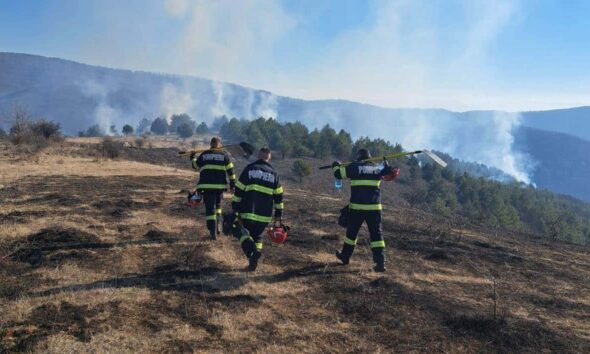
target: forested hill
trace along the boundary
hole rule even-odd
[[[473,223],[487,227],[532,233],[543,238],[555,238],[577,243],[590,244],[590,204],[516,182],[505,183],[471,175],[461,167],[482,174],[492,174],[499,172],[476,164],[463,164],[459,161],[450,158],[450,165],[443,169],[425,159],[421,165],[418,158],[410,158],[394,162],[402,167],[402,176],[397,180],[400,187],[395,198],[402,198],[406,203],[438,213],[452,219],[463,218]],[[381,139],[361,138],[353,141],[350,134],[343,130],[338,132],[328,126],[320,130],[311,131],[301,123],[281,123],[274,120],[259,119],[252,121],[232,119],[221,126],[220,132],[224,139],[231,141],[249,141],[257,145],[268,145],[273,149],[281,152],[282,157],[291,157],[303,159],[319,158],[327,162],[331,159],[351,159],[359,148],[364,147],[369,149],[374,156],[403,151],[403,147]],[[385,198],[391,198],[391,193],[384,193]],[[392,198],[391,203],[400,202]]]
[[[510,132],[496,130],[493,123],[499,119],[514,119],[515,115],[504,112],[483,111],[458,113],[442,109],[402,109],[386,108],[342,100],[304,100],[278,96],[266,91],[199,78],[98,67],[61,59],[14,53],[0,53],[0,119],[9,113],[17,106],[22,106],[33,115],[60,123],[65,133],[72,135],[85,130],[91,125],[98,124],[107,131],[112,124],[120,128],[127,123],[135,127],[145,118],[152,120],[159,116],[168,117],[176,113],[186,113],[200,122],[211,123],[214,118],[224,115],[241,118],[276,117],[282,121],[300,121],[312,128],[319,128],[328,122],[337,129],[344,128],[356,138],[362,136],[380,137],[404,143],[407,147],[414,142],[426,145],[412,147],[443,150],[460,159],[480,161],[489,154],[504,153],[510,146],[504,146],[493,152],[488,152],[497,147],[496,132],[505,138]],[[531,156],[530,161],[534,167],[532,182],[540,187],[567,194],[590,201],[590,188],[587,183],[586,163],[590,152],[587,145],[572,137],[525,129],[507,139],[501,138],[502,143],[514,138],[516,146]],[[527,112],[522,114],[524,124],[560,131],[561,127],[580,136],[590,132],[586,115],[590,108],[537,112]],[[555,172],[555,165],[571,168]],[[487,152],[477,158],[472,154],[478,151]],[[6,121],[0,120],[0,127],[8,129]],[[430,133],[420,136],[420,131],[429,129]],[[471,173],[480,168],[475,165],[471,165]],[[483,161],[492,166],[495,161]],[[423,137],[436,137],[432,141]],[[495,117],[496,113],[507,117]],[[550,153],[543,152],[550,147]],[[487,134],[487,139],[479,136]]]
[[[521,112],[522,121],[523,125],[538,129],[568,134],[577,137],[590,141],[590,106],[579,107],[564,109],[559,109],[543,111],[537,111]]]

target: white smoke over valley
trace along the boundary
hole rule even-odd
[[[196,98],[193,97],[185,84],[180,87],[167,82],[162,88],[160,99],[160,111],[162,115],[168,119],[173,115],[184,113],[194,114],[196,106]]]
[[[491,111],[457,113],[440,109],[388,109],[336,100],[321,101],[321,98],[340,98],[370,102],[379,106],[423,107],[442,106],[461,107],[484,102],[483,106],[495,106],[494,96],[484,88],[493,81],[494,68],[486,62],[486,54],[494,40],[518,9],[518,2],[501,1],[493,4],[483,1],[453,3],[454,10],[464,12],[465,20],[460,31],[453,33],[452,46],[447,46],[447,38],[439,35],[444,24],[428,2],[400,1],[376,1],[371,4],[376,18],[371,25],[344,32],[326,46],[322,54],[299,70],[287,70],[276,63],[276,45],[301,25],[300,19],[287,12],[279,2],[263,0],[233,1],[204,1],[166,0],[162,9],[182,29],[179,36],[171,39],[177,48],[170,54],[178,72],[213,79],[200,84],[177,77],[154,86],[151,95],[139,105],[122,113],[121,106],[109,100],[109,93],[118,88],[88,86],[85,92],[99,101],[94,114],[97,121],[106,131],[111,124],[118,124],[132,116],[135,121],[146,115],[152,116],[188,113],[196,120],[210,122],[216,117],[223,116],[249,119],[272,117],[282,121],[299,120],[311,128],[320,128],[326,124],[350,132],[354,137],[367,136],[401,143],[407,149],[429,149],[438,150],[467,161],[479,162],[502,170],[521,181],[529,182],[527,158],[515,152],[513,131],[520,125],[519,114]],[[274,91],[319,100],[313,101],[291,100],[267,91],[248,89],[227,82],[234,82],[256,88],[282,88]],[[479,98],[465,92],[479,92]]]
[[[105,133],[110,134],[110,129],[111,125],[121,122],[125,116],[125,112],[120,111],[109,104],[108,97],[110,90],[109,85],[90,80],[91,81],[85,81],[79,84],[82,94],[96,101],[97,105],[93,113],[93,117],[96,123]]]

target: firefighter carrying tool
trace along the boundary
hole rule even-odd
[[[351,182],[351,194],[346,234],[342,250],[337,252],[336,256],[342,264],[347,265],[352,255],[357,242],[357,236],[362,224],[366,222],[369,230],[373,260],[375,264],[373,271],[380,272],[385,272],[385,257],[384,253],[385,243],[383,239],[381,226],[382,210],[380,191],[381,180],[384,176],[388,180],[392,180],[399,175],[399,169],[392,169],[384,158],[384,166],[379,166],[373,162],[362,161],[371,158],[370,152],[366,149],[360,149],[357,154],[357,160],[345,166],[336,161],[332,164],[334,175],[337,179],[344,179],[349,178]]]
[[[281,224],[283,208],[283,189],[280,183],[278,175],[270,164],[271,156],[271,150],[265,147],[259,150],[257,161],[248,165],[241,174],[236,184],[235,194],[232,200],[232,207],[237,217],[232,229],[232,235],[239,240],[243,251],[249,261],[248,270],[254,271],[257,267],[263,246],[262,237],[263,232],[271,221],[274,207],[274,225]]]
[[[221,139],[217,137],[212,137],[210,144],[210,149],[203,152],[197,157],[195,151],[191,155],[192,167],[196,170],[200,170],[200,177],[196,189],[202,197],[205,205],[207,230],[208,228],[211,238],[215,240],[220,232],[219,229],[219,221],[222,213],[221,202],[224,191],[227,191],[228,186],[226,176],[228,176],[230,189],[234,190],[236,177],[233,171],[234,165],[231,161],[228,155],[222,148]]]

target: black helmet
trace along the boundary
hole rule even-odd
[[[359,160],[363,160],[371,158],[371,154],[369,150],[364,148],[362,148],[357,151],[357,159]]]

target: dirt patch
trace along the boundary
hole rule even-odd
[[[544,348],[552,352],[568,352],[573,349],[568,346],[568,339],[548,329],[538,322],[516,320],[494,319],[490,317],[478,315],[457,315],[444,320],[443,324],[453,331],[454,336],[463,336],[472,337],[491,345],[497,350],[502,351],[535,351],[534,348]]]
[[[49,228],[28,236],[26,243],[13,246],[17,250],[9,257],[13,261],[28,263],[33,267],[37,267],[49,260],[56,261],[60,259],[77,259],[83,262],[88,254],[83,254],[83,252],[57,253],[48,258],[46,257],[50,252],[84,247],[91,248],[100,247],[101,243],[97,236],[75,229]]]
[[[429,254],[424,257],[424,259],[434,261],[449,260],[450,258],[446,252],[444,250],[440,249],[435,249]]]
[[[18,203],[20,204],[43,203],[60,206],[74,206],[78,205],[82,203],[81,199],[75,196],[67,195],[56,193],[51,193],[51,194],[36,196],[32,198],[27,199]]]
[[[46,216],[49,214],[47,211],[15,211],[8,213],[4,214],[0,214],[0,223],[3,222],[23,223],[27,223],[33,218],[38,218]]]
[[[6,323],[0,331],[0,351],[14,351],[18,352],[31,351],[40,340],[57,333],[66,333],[83,342],[89,342],[93,334],[99,333],[112,327],[118,323],[119,302],[108,302],[92,308],[86,305],[78,306],[65,301],[58,304],[44,304],[33,309],[30,318],[21,323]]]
[[[27,239],[30,243],[36,246],[41,247],[53,246],[61,244],[74,244],[95,243],[99,243],[100,239],[95,235],[75,229],[48,228],[27,237]]]

